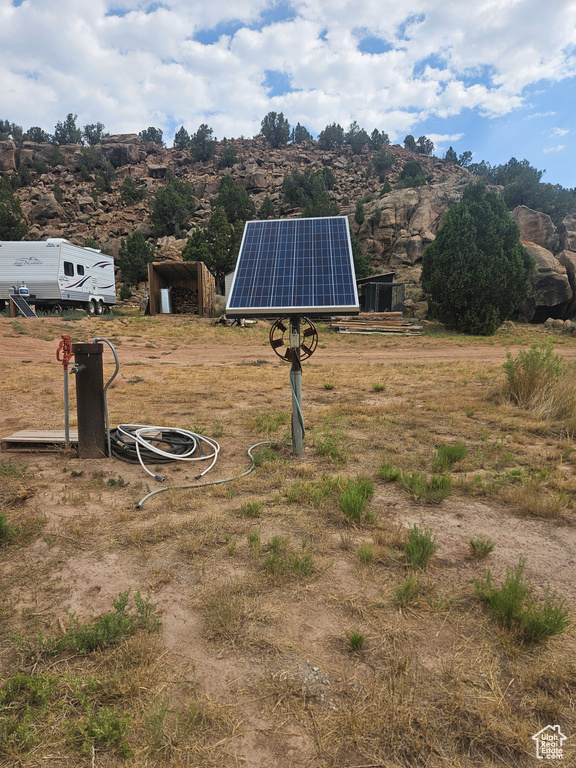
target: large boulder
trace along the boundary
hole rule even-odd
[[[136,164],[140,162],[140,156],[141,142],[138,134],[123,134],[104,137],[101,141],[101,150],[102,156],[106,159],[116,168],[126,165]]]
[[[16,144],[11,140],[6,140],[4,141],[0,141],[0,173],[11,173],[16,171]]]
[[[559,238],[554,224],[548,215],[522,205],[516,207],[511,213],[511,217],[516,221],[519,227],[521,240],[533,243],[553,252],[557,252]]]
[[[64,211],[55,198],[54,194],[50,193],[42,196],[30,211],[29,216],[30,222],[33,224],[45,225],[48,220],[64,218]]]
[[[573,215],[567,215],[557,229],[560,241],[560,248],[564,251],[571,251],[576,252],[576,217]]]
[[[570,284],[574,295],[569,307],[568,306],[567,315],[572,319],[576,313],[576,252],[567,250],[562,250],[557,256],[559,263],[565,267]]]
[[[568,313],[573,297],[573,292],[566,269],[550,251],[536,244],[523,241],[523,245],[534,260],[536,268],[531,279],[532,290],[530,295],[521,305],[519,309],[519,316],[529,322],[542,322],[549,317],[562,318]]]

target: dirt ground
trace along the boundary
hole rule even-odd
[[[392,749],[388,763],[360,743],[331,751],[325,725],[333,715],[332,729],[342,728],[342,701],[377,676],[385,652],[401,657],[404,640],[424,676],[439,677],[450,666],[470,669],[476,684],[503,671],[495,698],[513,708],[521,696],[510,673],[504,686],[505,666],[490,647],[494,630],[486,623],[471,629],[466,622],[466,607],[456,617],[443,608],[425,611],[425,624],[418,608],[388,609],[384,618],[378,613],[383,594],[388,594],[400,576],[386,565],[361,569],[351,556],[372,534],[365,528],[347,531],[335,523],[320,534],[323,518],[306,509],[306,522],[292,521],[292,534],[314,541],[319,569],[313,581],[294,585],[280,597],[275,586],[262,599],[262,617],[253,618],[254,625],[273,627],[254,643],[214,642],[206,633],[206,617],[198,602],[214,584],[232,585],[249,570],[243,558],[252,521],[238,519],[239,498],[262,498],[270,514],[257,521],[262,540],[284,531],[282,484],[272,473],[269,489],[258,484],[258,470],[234,484],[238,498],[215,486],[202,490],[178,490],[151,498],[137,511],[135,501],[156,485],[138,466],[111,459],[85,460],[60,453],[3,453],[0,461],[26,467],[30,493],[23,507],[45,518],[41,536],[6,561],[2,578],[29,570],[30,576],[10,591],[10,617],[18,625],[18,616],[34,614],[40,628],[54,628],[67,608],[86,621],[105,612],[122,589],[151,590],[160,610],[162,647],[176,669],[212,702],[233,706],[235,724],[214,764],[263,768],[340,766],[362,768],[411,763]],[[227,478],[248,468],[247,446],[268,435],[249,434],[250,412],[290,410],[286,364],[276,359],[266,340],[266,330],[214,329],[196,323],[190,341],[176,319],[155,336],[119,322],[91,321],[50,327],[41,338],[14,328],[13,320],[0,319],[1,397],[0,438],[22,429],[62,429],[62,368],[55,358],[60,330],[82,340],[112,334],[121,365],[119,380],[109,394],[112,420],[192,426],[197,422],[221,430],[222,457],[209,478]],[[541,328],[531,336],[519,332],[483,341],[449,337],[341,337],[323,330],[315,356],[303,364],[304,415],[319,430],[325,408],[345,415],[353,447],[350,465],[360,472],[362,447],[386,449],[386,435],[363,434],[365,419],[391,406],[419,409],[425,369],[454,372],[436,390],[437,399],[463,379],[480,382],[467,401],[470,413],[482,407],[489,386],[507,357],[547,334]],[[521,557],[527,558],[526,574],[540,597],[547,589],[561,595],[576,616],[576,531],[573,505],[557,517],[521,516],[512,506],[494,499],[454,494],[437,506],[422,506],[394,484],[379,484],[371,504],[389,525],[405,530],[416,523],[433,529],[439,547],[429,579],[439,581],[438,601],[449,588],[468,606],[472,579],[482,577],[489,566],[498,579]],[[535,716],[526,720],[525,742],[510,758],[463,752],[458,765],[533,765],[533,745],[529,738],[543,722]],[[221,520],[221,539],[209,546],[206,531],[203,545],[175,548],[169,532],[204,531],[204,518]],[[330,467],[317,462],[309,436],[302,459],[285,458],[296,465],[289,481],[315,479]],[[341,638],[360,626],[376,654],[350,655]],[[485,563],[469,557],[468,541],[483,536],[498,543]],[[387,393],[362,392],[353,384],[355,368],[365,381],[386,380]],[[558,335],[556,347],[566,361],[576,360],[576,339]],[[193,472],[170,466],[167,485],[194,484]],[[534,450],[546,465],[551,439],[534,431]],[[41,749],[25,765],[69,765]],[[452,418],[441,411],[428,436],[432,445]],[[0,672],[6,677],[15,657],[5,642],[0,659]],[[568,732],[569,754],[563,765],[576,765],[576,732]],[[295,689],[304,702],[305,716],[285,704]],[[571,480],[576,469],[571,457],[560,469]],[[441,758],[424,761],[419,756],[413,765],[449,765]],[[401,391],[391,391],[400,368],[404,377]],[[238,542],[236,555],[225,556],[231,540]],[[574,656],[573,634],[562,640]],[[169,765],[209,765],[174,759]],[[87,479],[100,477],[106,481],[95,488]],[[263,652],[264,642],[276,645],[274,653]],[[510,440],[511,428],[493,441]],[[105,756],[96,765],[116,765]],[[478,428],[491,429],[488,416]],[[121,477],[122,487],[106,482]],[[106,350],[106,374],[112,367]]]

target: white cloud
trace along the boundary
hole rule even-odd
[[[564,129],[556,127],[550,136],[550,138],[555,137],[561,137],[569,134],[571,130],[567,129]]]
[[[164,0],[159,8],[137,0],[26,0],[17,8],[7,0],[0,0],[0,98],[5,118],[27,127],[40,125],[49,131],[70,112],[78,115],[78,125],[102,121],[111,132],[137,131],[153,124],[167,132],[182,125],[193,131],[202,122],[208,122],[219,136],[253,135],[259,131],[261,118],[270,110],[283,111],[292,123],[299,121],[316,133],[333,120],[346,126],[354,119],[369,130],[376,126],[398,140],[425,118],[450,118],[468,109],[490,118],[505,115],[524,105],[524,89],[546,78],[553,82],[576,75],[576,4],[571,0],[557,0],[552,4],[534,0],[477,0],[473,5],[459,0],[407,0],[402,5],[394,0],[293,0],[294,19],[261,25],[261,13],[270,14],[270,0],[222,0],[197,4],[186,0]],[[270,98],[264,84],[266,70],[285,72],[296,92]],[[384,53],[372,55],[358,51],[359,29],[393,47]],[[220,29],[218,41],[206,46],[193,39],[200,31]],[[123,15],[110,12],[121,6]]]
[[[543,148],[543,152],[547,154],[554,152],[558,152],[562,151],[566,148],[565,145],[558,145],[554,147]]]

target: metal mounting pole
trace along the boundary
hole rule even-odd
[[[302,371],[300,357],[300,317],[290,317],[290,352],[291,364],[290,379],[292,394],[292,437],[293,453],[298,456],[303,455],[303,446],[304,428],[302,412]]]
[[[63,365],[64,373],[64,402],[65,424],[65,448],[68,449],[70,445],[70,438],[69,415],[69,386],[68,367],[67,363]]]

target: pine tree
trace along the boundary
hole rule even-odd
[[[126,283],[134,284],[147,279],[147,266],[154,256],[154,247],[146,241],[144,235],[140,232],[135,232],[126,238],[122,238],[119,251],[118,264]]]

